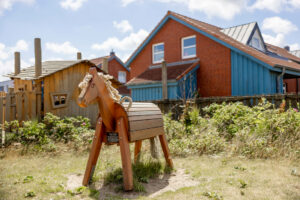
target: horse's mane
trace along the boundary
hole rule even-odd
[[[98,72],[98,76],[102,77],[105,83],[107,89],[111,98],[116,102],[119,103],[121,99],[121,95],[119,94],[118,90],[115,89],[112,85],[110,80],[114,78],[113,77],[109,75],[106,75],[100,72]],[[89,81],[91,80],[93,76],[91,74],[87,73],[83,80],[83,81],[77,86],[83,90],[87,88],[88,86]]]

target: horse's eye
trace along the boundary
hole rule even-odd
[[[93,82],[91,85],[91,88],[94,88],[95,84]]]

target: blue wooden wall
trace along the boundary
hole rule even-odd
[[[254,61],[254,60],[250,59],[245,56],[238,53],[234,51],[231,51],[231,82],[232,96],[256,95],[265,94],[274,94],[278,92],[276,91],[277,85],[277,77],[280,73],[272,71],[260,63]],[[282,78],[280,83],[282,87]]]
[[[196,68],[187,74],[187,75],[176,82],[168,82],[168,99],[182,99],[184,94],[186,98],[190,98],[194,96],[194,95],[197,90],[197,75],[196,71],[198,68],[197,66]],[[150,84],[144,84],[127,86],[131,91],[131,96],[134,102],[135,101],[142,101],[161,100],[162,98],[162,84],[160,83],[154,83]],[[185,91],[187,92],[184,92],[184,84],[185,86]]]

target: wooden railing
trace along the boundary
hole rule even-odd
[[[213,103],[217,103],[219,104],[225,102],[225,103],[234,102],[242,102],[243,104],[251,107],[256,105],[260,102],[262,98],[264,98],[275,105],[275,107],[279,107],[283,100],[285,100],[286,104],[286,108],[292,107],[293,108],[299,108],[298,104],[300,103],[300,94],[278,94],[274,95],[265,95],[247,96],[225,97],[209,97],[194,99],[188,101],[190,105],[193,105],[198,107],[199,108],[203,108]],[[174,117],[177,118],[181,115],[184,102],[183,100],[160,100],[156,101],[151,101],[154,103],[158,105],[164,114],[165,113],[172,112]]]
[[[17,120],[21,122],[22,121],[27,120],[36,119],[40,120],[41,116],[41,104],[42,106],[41,97],[41,93],[37,92],[18,92],[14,93],[12,92],[8,92],[4,97],[0,97],[0,123],[3,123],[4,120],[10,122],[10,121]],[[3,118],[4,115],[4,119]]]

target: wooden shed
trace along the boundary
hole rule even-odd
[[[80,90],[78,85],[83,79],[90,67],[96,67],[95,64],[87,60],[80,60],[81,56],[78,56],[78,60],[64,61],[49,61],[41,62],[41,57],[40,42],[39,38],[35,38],[35,66],[33,66],[20,70],[20,56],[18,52],[15,55],[15,72],[6,76],[14,80],[14,93],[23,92],[27,93],[34,92],[40,94],[40,99],[36,99],[36,109],[39,116],[37,117],[42,117],[45,113],[50,112],[60,117],[69,116],[84,116],[90,118],[92,123],[97,120],[98,111],[98,107],[96,104],[84,109],[79,107],[77,104],[77,100]],[[114,87],[118,88],[121,83],[114,79],[112,81]],[[97,69],[102,73],[101,69]]]

